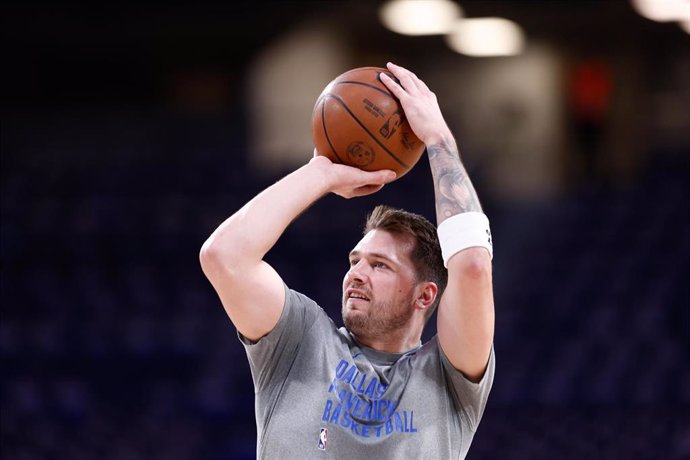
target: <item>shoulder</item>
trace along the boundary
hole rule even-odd
[[[291,330],[298,324],[304,335],[311,334],[320,335],[341,335],[338,330],[336,325],[326,311],[314,300],[308,296],[298,291],[291,289],[286,286],[286,300],[283,315],[279,323],[292,324]]]
[[[241,341],[248,346],[254,346],[260,344],[266,345],[283,340],[290,336],[297,341],[316,325],[321,325],[316,329],[323,329],[323,323],[331,321],[329,316],[314,300],[302,293],[284,285],[285,293],[285,302],[281,315],[273,329],[257,341],[251,341],[244,337],[238,332]]]
[[[290,288],[285,284],[286,298],[285,302],[286,306],[288,306],[317,309],[320,309],[319,305],[312,299],[306,295],[300,292]]]
[[[318,303],[306,295],[300,292],[290,288],[286,284],[285,288],[286,292],[283,316],[287,317],[292,316],[300,316],[304,320],[308,321],[313,320],[320,316],[327,316],[326,312],[321,307]]]
[[[416,366],[441,366],[441,349],[436,335],[430,339],[413,352],[410,352],[409,356]]]
[[[454,382],[459,382],[473,384],[458,370],[453,367],[440,345],[437,334],[415,351],[410,353],[409,358],[415,368],[437,369],[442,372]],[[482,381],[489,381],[493,380],[493,374],[495,366],[495,359],[493,347],[492,347],[484,377]]]

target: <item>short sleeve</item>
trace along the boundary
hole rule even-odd
[[[258,391],[276,379],[284,378],[296,356],[299,349],[300,342],[306,331],[314,322],[317,314],[320,309],[314,301],[303,295],[285,286],[286,291],[285,304],[278,322],[274,328],[266,335],[254,343],[238,332],[238,337],[244,346],[247,354],[256,391]]]
[[[439,345],[439,351],[442,363],[449,385],[452,389],[454,401],[456,405],[456,409],[464,416],[471,430],[476,431],[484,411],[493,382],[495,370],[495,355],[493,345],[491,349],[486,370],[480,381],[476,383],[469,380],[459,371],[454,368]]]

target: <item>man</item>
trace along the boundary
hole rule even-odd
[[[391,171],[365,172],[318,156],[265,190],[219,226],[201,248],[201,267],[217,292],[246,349],[255,387],[259,458],[275,459],[340,458],[465,458],[484,409],[494,374],[493,340],[494,316],[491,271],[492,249],[488,222],[460,159],[455,141],[443,118],[434,93],[410,71],[390,63],[387,67],[399,82],[381,74],[382,81],[400,101],[412,129],[426,145],[434,181],[438,231],[422,216],[378,206],[369,217],[365,234],[350,253],[350,268],[344,277],[342,313],[345,327],[338,329],[322,309],[305,296],[286,287],[280,277],[263,259],[293,219],[330,191],[346,198],[374,193],[395,177]],[[438,335],[422,346],[421,341],[423,326],[438,304]]]

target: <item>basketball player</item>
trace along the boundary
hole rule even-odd
[[[388,68],[400,84],[383,74],[381,80],[400,101],[412,129],[426,145],[433,178],[438,229],[422,216],[379,206],[369,216],[365,233],[349,254],[350,267],[343,279],[342,315],[345,327],[340,328],[308,297],[287,287],[277,272],[262,260],[294,218],[323,196],[331,192],[347,198],[374,193],[395,177],[391,171],[365,172],[318,156],[260,193],[219,226],[200,249],[201,266],[219,296],[246,349],[255,387],[258,457],[299,459],[326,458],[457,459],[465,456],[479,424],[493,380],[495,364],[493,351],[494,315],[491,260],[492,250],[488,219],[483,213],[476,193],[461,162],[456,143],[443,118],[434,93],[409,70],[389,63]],[[438,334],[425,344],[420,343],[424,324],[438,305]]]

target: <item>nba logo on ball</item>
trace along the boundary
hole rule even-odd
[[[321,450],[326,450],[327,444],[327,432],[328,432],[327,428],[321,428],[318,443],[318,449]]]
[[[396,111],[385,123],[378,132],[384,137],[382,138],[388,139],[396,132],[398,128],[402,123],[402,119],[399,111]]]

